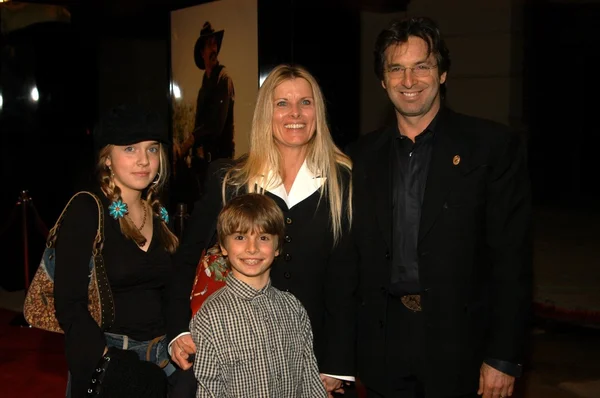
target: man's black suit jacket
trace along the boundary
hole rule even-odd
[[[426,325],[424,358],[427,365],[425,380],[427,396],[449,396],[477,390],[480,366],[486,357],[521,364],[531,300],[531,253],[530,236],[531,206],[529,179],[523,147],[519,139],[500,124],[456,113],[443,107],[438,118],[423,202],[418,244],[419,268],[423,313]],[[329,327],[331,332],[345,337],[330,341],[328,348],[346,357],[350,373],[355,360],[358,377],[368,386],[381,387],[384,383],[384,358],[386,351],[386,311],[391,264],[392,221],[391,162],[394,135],[391,127],[367,134],[348,151],[353,159],[354,217],[350,242],[344,242],[354,259],[337,272],[338,289],[330,292]]]

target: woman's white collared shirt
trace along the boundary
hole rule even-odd
[[[320,189],[327,179],[320,175],[316,175],[308,168],[306,160],[305,160],[298,172],[298,173],[288,194],[279,175],[273,177],[274,171],[270,172],[266,181],[273,181],[265,190],[282,199],[290,209],[310,196],[315,192]],[[259,186],[263,187],[260,183]]]

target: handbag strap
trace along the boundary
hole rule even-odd
[[[103,207],[98,197],[94,194],[88,191],[80,191],[73,195],[64,208],[61,213],[52,229],[48,232],[48,237],[46,241],[46,246],[50,248],[55,246],[59,228],[68,208],[76,197],[82,194],[88,194],[95,200],[98,208],[98,227],[94,241],[92,254],[95,256],[100,253],[101,253],[104,239],[104,214]]]
[[[104,212],[102,204],[97,195],[88,191],[80,191],[73,195],[61,213],[53,228],[49,231],[46,246],[50,248],[55,246],[59,229],[65,214],[68,208],[76,197],[83,194],[89,195],[95,200],[98,210],[98,226],[92,249],[93,262],[93,266],[90,265],[90,276],[94,266],[95,270],[97,286],[100,298],[102,317],[102,328],[104,331],[109,330],[114,323],[115,313],[114,302],[104,263],[102,253],[104,238]]]
[[[115,317],[115,311],[114,302],[103,259],[101,252],[99,252],[94,257],[94,263],[96,274],[96,280],[100,298],[101,306],[102,330],[106,331],[110,329],[114,323]]]

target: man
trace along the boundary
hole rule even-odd
[[[530,191],[524,155],[518,138],[496,123],[456,113],[442,105],[442,91],[450,65],[449,53],[435,23],[427,18],[411,18],[392,24],[379,34],[375,50],[375,70],[395,109],[396,123],[361,138],[350,151],[353,158],[354,214],[352,244],[357,264],[334,271],[340,287],[331,292],[330,326],[338,333],[357,324],[357,375],[367,389],[368,397],[471,397],[498,398],[512,395],[515,380],[520,374],[531,292],[530,231]],[[328,347],[351,359],[346,338],[341,337]]]
[[[194,130],[184,142],[178,146],[174,146],[175,156],[178,159],[185,155],[192,147],[192,167],[196,172],[200,190],[203,186],[205,173],[210,162],[220,158],[232,158],[234,154],[234,105],[235,95],[233,83],[224,66],[219,63],[218,58],[225,30],[215,31],[207,20],[204,24],[194,48],[194,59],[198,68],[205,71],[197,98],[196,112]]]

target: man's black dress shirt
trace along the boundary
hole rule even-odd
[[[390,293],[396,296],[420,293],[418,260],[417,247],[422,204],[430,161],[432,145],[435,134],[435,125],[436,117],[424,131],[415,137],[415,142],[403,135],[395,128],[390,130],[395,136],[391,155],[393,164],[392,177],[393,228],[392,237],[393,242],[392,251],[392,268],[390,288]]]

